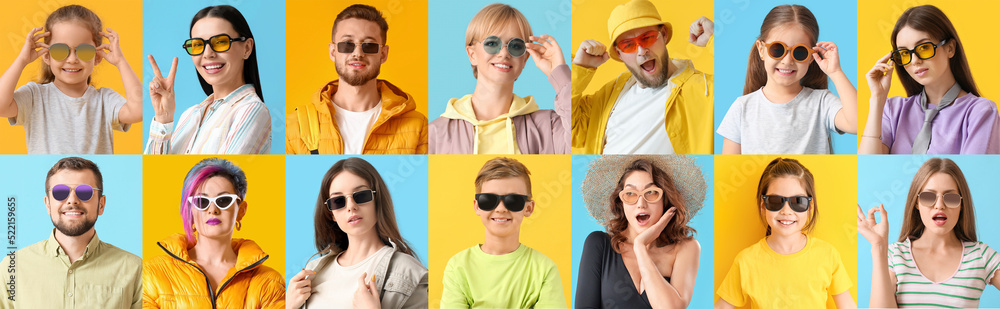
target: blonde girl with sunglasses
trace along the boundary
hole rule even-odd
[[[44,26],[31,29],[18,56],[0,78],[0,116],[7,117],[10,124],[24,126],[28,154],[110,154],[114,152],[113,131],[127,131],[132,123],[142,121],[142,90],[140,81],[128,63],[119,45],[119,34],[110,28],[104,33],[101,19],[92,11],[80,5],[69,5],[57,9],[48,16]],[[96,65],[106,61],[116,67],[120,73],[126,98],[109,88],[94,88],[91,77]],[[14,89],[24,68],[38,58],[42,59],[41,72],[36,80]],[[107,38],[109,42],[104,44],[103,38]]]
[[[923,5],[907,9],[898,19],[891,36],[892,51],[879,59],[866,76],[871,93],[869,114],[859,148],[859,154],[1000,154],[1000,119],[995,102],[981,97],[967,61],[962,42],[948,17],[939,9],[931,5]],[[894,69],[908,96],[887,98]]]
[[[838,308],[857,308],[849,290],[853,284],[837,249],[828,242],[809,235],[817,223],[818,211],[815,181],[812,173],[795,159],[776,158],[766,166],[759,182],[756,197],[759,217],[767,225],[765,238],[738,253],[730,269],[717,290],[718,299],[715,305],[716,309],[748,306],[752,308],[824,308],[831,297]]]
[[[866,216],[861,207],[857,206],[857,229],[870,244],[873,264],[870,306],[880,308],[933,307],[968,308],[979,308],[979,300],[988,284],[1000,290],[1000,255],[986,244],[977,240],[975,210],[969,187],[962,170],[950,159],[932,158],[924,163],[915,174],[907,196],[901,230],[897,242],[888,244],[888,221],[884,205],[869,209]],[[881,221],[876,222],[875,211],[880,213]]]
[[[831,132],[856,134],[856,89],[841,68],[838,46],[832,42],[818,42],[819,28],[816,18],[806,7],[799,5],[782,5],[773,8],[764,18],[759,36],[751,49],[743,95],[733,103],[716,132],[724,137],[723,154],[832,154]],[[832,80],[840,97],[827,89],[828,77]]]

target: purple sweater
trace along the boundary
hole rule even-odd
[[[959,98],[951,105],[941,110],[933,121],[932,134],[927,154],[1000,154],[1000,117],[995,103],[987,99],[968,94]],[[882,143],[889,147],[890,154],[911,154],[913,142],[923,125],[925,113],[919,105],[921,94],[909,97],[890,97],[883,109],[882,132]],[[929,108],[936,107],[932,103]]]

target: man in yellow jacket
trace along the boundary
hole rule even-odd
[[[339,79],[326,84],[312,96],[311,103],[299,107],[286,117],[286,153],[293,154],[427,154],[427,117],[416,110],[414,98],[387,81],[376,79],[380,71],[380,66],[387,60],[389,47],[385,45],[388,24],[376,8],[366,5],[352,5],[338,14],[333,25],[333,37],[329,47],[330,58],[334,61]]]
[[[671,59],[666,48],[673,34],[671,23],[662,21],[654,5],[649,0],[632,0],[616,7],[608,19],[608,32],[612,45],[609,49],[595,40],[585,40],[579,47],[573,59],[572,94],[572,151],[578,154],[617,154],[621,153],[668,154],[713,154],[714,81],[711,75],[696,70],[691,60]],[[629,70],[606,84],[593,94],[582,94],[599,67],[610,58],[623,62]],[[714,31],[714,23],[703,17],[693,23],[690,42],[704,47]]]

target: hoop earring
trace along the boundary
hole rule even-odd
[[[241,222],[239,221],[237,221],[236,225],[236,229],[238,232],[241,228]]]

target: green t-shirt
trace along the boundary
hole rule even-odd
[[[477,245],[459,252],[449,260],[444,272],[441,308],[567,308],[557,265],[543,254],[522,244],[512,253],[501,255],[491,255],[486,253]]]

